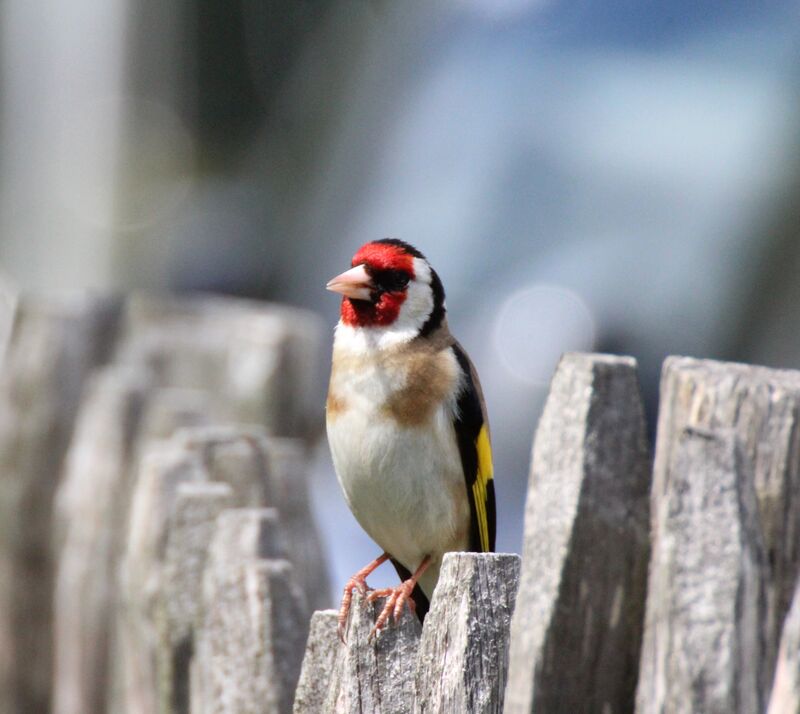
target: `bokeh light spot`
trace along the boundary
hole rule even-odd
[[[569,351],[590,351],[594,346],[596,329],[595,321],[589,308],[583,299],[573,291],[561,286],[534,284],[514,292],[505,300],[498,313],[493,330],[493,344],[501,363],[514,377],[531,385],[541,386],[548,383],[562,354]]]

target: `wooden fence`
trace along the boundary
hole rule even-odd
[[[0,713],[52,712],[62,714],[248,711],[289,711],[312,610],[330,604],[326,566],[309,508],[306,478],[307,441],[321,428],[314,377],[321,330],[317,318],[303,311],[221,298],[170,300],[81,296],[75,299],[21,300],[13,316],[13,328],[0,383]]]
[[[565,355],[557,369],[534,442],[522,555],[448,553],[424,628],[409,613],[374,640],[367,638],[378,607],[356,598],[347,627],[347,645],[338,640],[323,555],[309,508],[305,464],[307,443],[317,432],[313,357],[322,330],[314,317],[300,311],[218,298],[171,300],[84,297],[47,301],[23,298],[16,307],[0,383],[0,713],[125,714],[536,712],[800,713],[800,373],[674,357],[665,362],[655,452],[651,457],[634,359],[599,355]]]
[[[800,710],[800,527],[800,373],[673,357],[664,366],[655,459],[651,462],[634,360],[600,355],[566,355],[559,366],[535,437],[526,512],[523,555],[513,620],[507,621],[517,580],[512,556],[449,555],[422,632],[409,618],[383,642],[369,644],[364,638],[372,614],[356,608],[349,625],[355,633],[348,647],[335,642],[333,613],[316,613],[294,711],[376,712],[639,713],[797,714]]]

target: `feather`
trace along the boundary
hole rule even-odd
[[[476,552],[493,552],[495,548],[496,528],[496,511],[491,450],[486,410],[477,374],[468,356],[459,343],[455,342],[452,348],[464,376],[457,403],[454,425],[470,504],[471,522],[470,549]]]

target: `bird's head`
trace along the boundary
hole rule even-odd
[[[384,239],[365,244],[354,255],[351,268],[328,282],[327,289],[342,294],[341,323],[352,327],[377,328],[407,331],[414,334],[428,334],[442,323],[445,313],[443,288],[440,279],[421,252],[405,242],[394,239]]]

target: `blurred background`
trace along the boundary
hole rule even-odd
[[[400,237],[424,251],[445,282],[452,329],[473,357],[484,384],[492,424],[499,505],[499,550],[519,552],[530,444],[552,370],[564,350],[595,350],[636,356],[651,420],[655,412],[660,364],[671,353],[800,368],[800,8],[785,0],[728,0],[649,2],[594,0],[462,0],[392,2],[376,0],[164,0],[153,4],[120,0],[5,0],[0,11],[0,265],[11,281],[26,291],[104,290],[214,291],[283,302],[316,310],[333,330],[339,305],[323,284],[345,268],[359,244],[379,237]],[[337,592],[347,576],[377,554],[340,497],[321,428],[329,353],[320,355],[318,438],[314,446],[314,497]],[[373,584],[394,580],[388,571]]]

